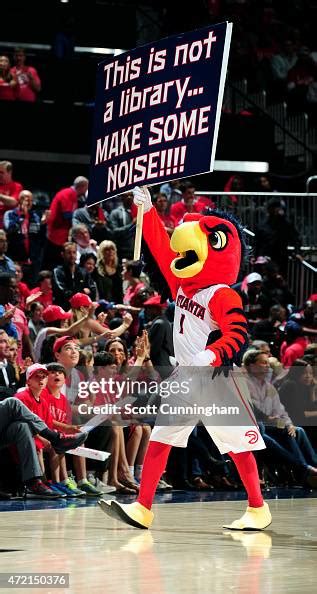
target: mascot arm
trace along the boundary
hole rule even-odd
[[[156,210],[153,206],[144,216],[143,225],[143,236],[150,250],[158,265],[170,288],[174,300],[178,289],[178,281],[171,271],[170,266],[172,261],[176,255],[170,246],[170,239],[165,229],[161,220],[157,214]]]
[[[215,357],[211,363],[213,367],[225,367],[229,369],[233,364],[241,366],[242,357],[248,345],[248,324],[242,307],[242,303],[238,294],[232,288],[220,288],[214,295],[209,304],[209,309],[212,316],[219,326],[219,331],[216,331],[217,334],[214,341],[205,348],[210,351]]]

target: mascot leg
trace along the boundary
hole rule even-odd
[[[114,500],[108,501],[102,499],[98,502],[104,512],[108,515],[124,522],[134,527],[142,529],[146,529],[151,526],[154,516],[151,508],[158,483],[165,469],[168,457],[172,446],[164,443],[150,441],[144,461],[139,495],[137,501],[131,504],[122,504]]]
[[[231,458],[232,458],[236,466],[243,484],[247,492],[249,505],[246,512],[239,520],[235,520],[232,524],[223,527],[234,530],[261,530],[269,526],[272,520],[268,505],[263,500],[259,480],[257,465],[254,456],[249,450],[245,452],[239,453],[228,452]]]

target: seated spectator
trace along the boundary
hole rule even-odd
[[[19,470],[23,484],[25,485],[27,498],[54,499],[58,497],[58,494],[52,491],[43,481],[42,469],[41,469],[36,452],[33,436],[38,435],[49,441],[54,445],[55,451],[62,452],[77,446],[85,440],[87,434],[82,434],[78,437],[70,437],[64,438],[57,432],[50,430],[42,420],[36,415],[31,412],[21,401],[16,398],[8,398],[0,403],[0,447],[2,448],[13,444],[17,450],[19,462]]]
[[[76,264],[79,264],[81,255],[83,254],[92,253],[97,255],[97,243],[95,240],[91,239],[89,231],[86,225],[82,223],[72,226],[70,233],[70,241],[77,244],[77,253]]]
[[[18,182],[13,180],[12,177],[13,167],[10,161],[4,160],[6,161],[0,161],[0,229],[4,228],[3,227],[3,218],[5,211],[16,208],[18,204],[18,198],[20,194],[24,187]]]
[[[280,355],[280,359],[284,367],[290,367],[296,359],[302,358],[305,352],[305,349],[308,343],[307,339],[304,335],[302,327],[298,323],[293,320],[289,320],[286,324],[284,329],[285,333],[285,339],[281,346]]]
[[[0,100],[11,101],[16,101],[19,89],[18,81],[16,75],[11,72],[10,65],[10,61],[8,57],[3,54],[0,58]]]
[[[72,424],[77,425],[80,419],[77,406],[85,400],[78,398],[78,386],[80,381],[82,381],[82,376],[76,368],[79,361],[79,346],[76,340],[70,336],[61,336],[54,341],[53,350],[55,361],[64,367],[66,371],[66,375],[65,382],[59,391],[65,395],[72,410]],[[94,497],[100,497],[101,491],[95,488],[87,479],[86,458],[79,456],[73,456],[72,461],[76,477],[76,481],[72,480],[73,486],[85,492],[87,496]]]
[[[263,290],[269,300],[273,303],[279,304],[286,308],[289,308],[290,304],[295,304],[295,295],[291,292],[285,279],[279,272],[277,264],[273,262],[269,261],[264,265],[263,278]]]
[[[263,439],[269,451],[273,452],[276,460],[288,464],[296,469],[300,479],[304,485],[308,479],[317,485],[317,456],[303,428],[294,426],[292,421],[281,402],[277,391],[274,386],[267,381],[266,376],[269,366],[268,355],[251,349],[244,356],[243,363],[247,371],[247,381],[250,394]]]
[[[160,192],[154,197],[153,202],[155,208],[159,216],[163,223],[165,229],[170,236],[173,232],[176,225],[176,222],[173,216],[169,214],[169,210],[168,199],[164,193]]]
[[[1,399],[7,398],[14,395],[17,389],[18,385],[18,380],[16,374],[14,366],[8,361],[9,347],[9,338],[5,331],[0,328],[0,387]]]
[[[78,208],[80,200],[85,201],[85,197],[88,187],[88,179],[82,176],[75,177],[72,187],[64,188],[58,191],[53,198],[50,206],[50,210],[47,222],[47,239],[43,261],[44,261],[47,268],[51,269],[61,262],[61,254],[63,246],[68,240],[69,231],[72,225],[72,219],[74,211]]]
[[[77,247],[75,243],[67,242],[63,245],[62,252],[63,264],[53,269],[53,299],[55,304],[60,305],[64,310],[68,309],[69,304],[69,300],[75,293],[82,292],[90,296],[93,302],[96,297],[96,286],[89,274],[76,264],[77,252]]]
[[[102,325],[99,321],[94,318],[94,313],[95,305],[88,296],[82,293],[77,293],[69,300],[72,310],[72,317],[75,322],[85,318],[85,320],[81,327],[76,334],[77,338],[80,339],[81,346],[90,344],[95,340],[102,337],[113,338],[125,333],[131,324],[132,320],[132,316],[128,313],[125,314],[120,326],[114,330],[110,330],[107,326]]]
[[[52,272],[48,270],[43,270],[39,272],[37,282],[37,286],[30,291],[30,295],[36,295],[36,300],[43,305],[44,309],[50,305],[52,305],[53,301],[52,280]]]
[[[279,389],[279,395],[282,402],[296,423],[303,426],[313,426],[314,428],[310,434],[315,433],[315,429],[317,413],[317,386],[314,377],[312,367],[308,362],[302,359],[296,359],[289,369],[288,373]],[[315,436],[315,442],[317,441]]]
[[[292,39],[285,39],[282,44],[280,51],[271,57],[271,68],[275,94],[277,98],[284,98],[287,88],[287,83],[289,71],[294,67],[297,61],[297,55],[294,43]]]
[[[286,317],[287,313],[285,308],[280,305],[273,305],[270,309],[269,317],[253,324],[251,330],[251,336],[252,340],[258,340],[267,341],[274,356],[279,356],[279,350],[281,342],[281,337],[286,321]]]
[[[19,296],[18,304],[21,309],[26,309],[27,300],[30,296],[31,294],[31,290],[26,283],[22,281],[23,277],[23,272],[22,267],[18,262],[14,262],[16,279],[17,279],[17,285]]]
[[[0,303],[4,306],[6,310],[11,310],[11,319],[16,328],[18,333],[19,349],[18,360],[20,364],[22,361],[23,357],[30,356],[34,361],[34,356],[32,344],[30,340],[27,319],[24,311],[17,306],[19,299],[16,276],[7,275],[6,277],[2,276],[2,281],[0,285]]]
[[[264,221],[259,224],[255,230],[255,256],[267,256],[278,265],[280,273],[283,277],[287,275],[288,255],[287,245],[295,246],[295,254],[300,255],[300,238],[297,230],[291,221],[286,218],[286,204],[281,198],[277,197],[269,200],[267,208],[268,215]]]
[[[30,357],[26,357],[21,363],[18,362],[19,346],[17,340],[13,338],[9,338],[8,345],[8,351],[7,358],[8,362],[12,364],[15,370],[17,381],[17,385],[21,386],[25,386],[25,376],[26,368],[33,363]]]
[[[53,428],[59,431],[64,435],[72,435],[80,430],[80,426],[71,424],[71,410],[65,395],[61,393],[61,389],[65,382],[66,376],[66,371],[64,367],[58,363],[53,362],[46,365],[48,373],[47,383],[44,396],[47,400],[52,418],[53,422]],[[57,454],[53,449],[50,453],[50,466],[51,480],[48,484],[55,492],[63,494],[70,498],[76,498],[84,496],[85,492],[74,486],[72,481],[68,475],[65,454]]]
[[[35,276],[38,272],[40,264],[40,254],[38,241],[41,225],[41,221],[39,216],[32,208],[33,194],[27,190],[22,190],[18,199],[19,203],[17,208],[7,211],[4,215],[3,223],[7,234],[8,244],[8,253],[11,258],[19,263],[23,269],[24,276],[29,284],[34,284]]]
[[[44,311],[44,307],[41,303],[37,302],[33,302],[30,307],[30,315],[28,323],[30,334],[30,339],[33,345],[34,345],[36,339],[40,330],[46,325],[42,317],[43,311]]]
[[[299,49],[297,60],[293,67],[289,70],[287,78],[288,102],[290,108],[295,111],[302,111],[307,108],[308,96],[309,91],[314,83],[317,81],[317,67],[313,59],[310,55],[309,47],[303,46]]]
[[[244,277],[241,283],[238,283],[232,286],[241,297],[245,313],[248,320],[252,325],[258,321],[263,319],[268,315],[269,305],[269,300],[263,292],[263,278],[257,273],[253,272]]]
[[[40,361],[43,363],[47,363],[51,361],[53,353],[53,343],[56,337],[75,334],[85,322],[88,316],[83,316],[80,320],[73,322],[70,326],[66,323],[72,316],[72,312],[65,312],[60,306],[54,305],[50,305],[41,314],[46,326],[39,331],[34,344],[34,354],[36,361]],[[47,344],[48,341],[52,344]]]
[[[108,240],[106,240],[101,242],[98,248],[97,263],[96,267],[97,269],[97,275],[96,282],[100,299],[104,299],[116,303],[122,303],[123,298],[122,283],[122,278],[118,258],[117,249],[115,243]]]
[[[35,102],[37,100],[38,94],[41,90],[41,81],[37,71],[34,67],[25,64],[26,58],[25,50],[18,47],[14,49],[13,60],[15,65],[9,70],[18,83],[17,101]]]
[[[317,332],[317,295],[311,294],[300,310],[291,314],[290,320],[293,320],[301,326],[304,333],[309,336],[314,336]]]
[[[0,305],[0,325],[1,329],[5,331],[9,337],[16,339],[18,338],[18,334],[17,329],[12,320],[13,314],[14,316],[14,312],[13,308],[9,308],[9,306]]]

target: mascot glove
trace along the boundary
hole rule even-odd
[[[134,203],[137,206],[144,204],[144,213],[148,212],[152,207],[153,205],[152,206],[151,196],[149,191],[146,186],[140,187],[137,186],[133,189]]]
[[[216,360],[216,356],[214,352],[208,349],[201,351],[194,356],[192,361],[191,366],[197,366],[195,367],[203,366],[207,366],[212,365],[215,360]]]

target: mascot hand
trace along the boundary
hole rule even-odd
[[[149,191],[146,186],[140,187],[137,186],[133,189],[134,203],[137,206],[144,204],[144,213],[148,212],[152,207],[153,205],[152,206],[151,196]]]
[[[197,366],[195,367],[204,366],[208,366],[213,364],[213,363],[216,359],[216,355],[211,350],[207,349],[208,350],[201,351],[194,356],[192,361],[191,366]]]

